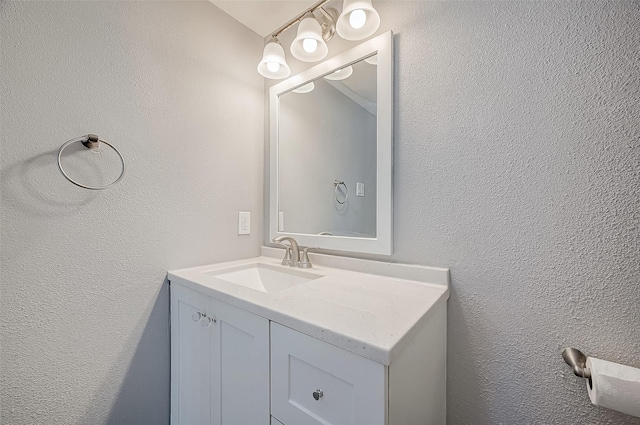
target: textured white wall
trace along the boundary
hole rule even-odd
[[[280,97],[279,117],[279,179],[283,183],[279,195],[279,208],[284,214],[284,230],[288,232],[317,234],[324,231],[339,232],[351,231],[360,234],[375,235],[376,229],[375,221],[376,145],[376,125],[375,116],[324,80],[316,80],[314,91],[305,94],[290,92]],[[343,204],[337,203],[333,183],[335,179],[343,181],[349,187],[347,201]],[[356,182],[365,183],[365,197],[356,197]],[[344,189],[341,185],[340,200],[344,199]]]
[[[574,377],[559,355],[563,347],[573,345],[595,356],[640,367],[640,1],[604,2],[436,2],[374,1],[383,21],[379,31],[394,30],[396,61],[394,167],[394,261],[451,267],[452,289],[448,315],[448,424],[560,424],[565,425],[640,424],[640,420],[590,405],[583,381]],[[330,47],[332,55],[351,45],[332,39]],[[289,59],[295,73],[305,66]]]
[[[1,51],[1,272],[0,278],[1,398],[0,423],[8,425],[59,424],[161,425],[169,423],[169,354],[167,270],[257,255],[262,236],[263,192],[263,80],[255,71],[263,40],[207,2],[1,2]],[[78,188],[65,181],[55,166],[54,154],[64,141],[93,131],[120,148],[129,168],[122,183],[99,194]],[[253,212],[252,236],[236,236],[238,210]]]

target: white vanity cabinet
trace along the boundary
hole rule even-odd
[[[230,425],[237,424],[270,425],[269,393],[269,321],[265,319],[178,284],[171,284],[171,425]]]
[[[170,272],[171,308],[171,425],[444,425],[446,421],[446,320],[449,270],[351,259],[328,259],[346,267],[340,270],[319,264],[301,276],[299,271],[280,265],[281,258],[263,257]],[[305,278],[286,287],[272,285],[274,276],[285,281],[288,277]],[[380,274],[351,271],[347,267],[362,269]],[[316,254],[313,260],[319,262],[325,258]]]

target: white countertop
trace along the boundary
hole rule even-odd
[[[449,269],[364,260],[318,254],[309,254],[314,268],[297,270],[317,274],[321,277],[273,294],[265,293],[221,280],[204,272],[255,263],[290,269],[280,264],[284,250],[262,247],[262,256],[248,259],[168,272],[168,279],[268,319],[382,364],[389,365],[415,333],[429,318],[429,312],[436,304],[446,302],[449,295]]]

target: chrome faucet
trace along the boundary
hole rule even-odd
[[[285,246],[287,248],[287,252],[285,253],[285,257],[282,263],[283,265],[287,265],[287,262],[290,267],[298,267],[300,260],[300,253],[299,246],[297,242],[294,238],[282,235],[284,236],[279,236],[273,239],[274,243]],[[290,246],[283,244],[284,240],[290,242]],[[291,255],[290,260],[288,260],[289,250],[291,251]]]

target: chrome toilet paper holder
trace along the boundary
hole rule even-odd
[[[565,362],[572,367],[574,374],[579,377],[583,378],[588,379],[591,387],[591,370],[586,367],[586,362],[587,358],[581,351],[575,348],[571,347],[566,347],[562,352],[562,356]]]
[[[569,347],[562,350],[562,356],[566,363],[571,366],[576,376],[587,379],[586,386],[590,401],[594,405],[599,406],[640,418],[640,369],[596,358],[591,356],[587,358],[584,353],[575,348]]]

